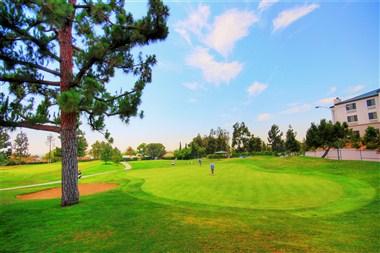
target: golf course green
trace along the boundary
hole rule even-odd
[[[0,191],[0,251],[5,252],[174,252],[364,252],[377,252],[380,246],[378,238],[379,233],[380,205],[379,189],[380,169],[378,163],[355,161],[333,161],[300,157],[280,158],[263,156],[243,159],[204,160],[201,166],[195,161],[177,161],[175,166],[168,160],[128,162],[132,169],[126,170],[123,164],[108,164],[98,161],[80,163],[80,168],[86,177],[80,180],[80,184],[97,183],[113,183],[119,186],[106,192],[82,197],[79,205],[66,208],[59,208],[59,199],[41,200],[19,200],[15,196],[60,186],[56,184]],[[59,181],[59,164],[0,167],[0,189]],[[216,166],[215,175],[211,175],[209,166],[212,161]]]

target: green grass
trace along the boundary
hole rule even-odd
[[[132,170],[126,172],[121,165],[111,164],[105,165],[98,161],[81,163],[80,168],[85,175],[108,171],[115,172],[84,179],[80,183],[99,182],[119,183],[119,187],[111,191],[81,198],[80,204],[69,208],[59,208],[59,200],[23,201],[14,198],[19,194],[50,188],[51,186],[5,191],[0,191],[0,252],[379,252],[380,218],[380,163],[353,161],[332,161],[300,157],[294,158],[257,157],[250,159],[216,160],[216,175],[211,177],[208,167],[210,161],[205,161],[200,168],[196,162],[178,161],[176,166],[171,166],[169,161],[145,161],[131,162]],[[0,188],[59,180],[60,164],[11,167],[0,167]]]

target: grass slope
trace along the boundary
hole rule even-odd
[[[236,159],[217,161],[216,176],[209,176],[207,160],[200,169],[196,163],[178,161],[176,166],[171,166],[169,161],[144,161],[131,163],[133,169],[127,172],[119,165],[110,164],[106,166],[97,161],[83,169],[89,173],[112,170],[117,172],[85,179],[80,182],[105,182],[118,183],[120,187],[112,191],[91,196],[82,197],[79,205],[63,209],[59,207],[59,200],[25,201],[16,200],[14,195],[49,188],[45,187],[0,192],[0,252],[378,252],[380,245],[378,238],[380,231],[379,163],[366,162],[330,161],[320,159],[297,158],[256,157],[252,159]],[[46,168],[42,165],[31,168],[20,167],[9,169],[1,168],[0,173],[0,185],[21,185],[27,183],[40,183],[46,180],[56,180],[59,169]],[[21,170],[27,173],[27,178],[22,176]]]

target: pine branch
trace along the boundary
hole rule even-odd
[[[22,78],[8,77],[0,76],[0,81],[8,82],[21,83],[30,83],[41,84],[46,85],[59,87],[60,86],[60,82],[51,81],[45,80],[34,79],[28,78]]]
[[[3,25],[8,28],[15,32],[24,38],[31,41],[35,44],[43,51],[52,58],[59,62],[60,62],[60,58],[49,50],[47,46],[47,44],[42,43],[39,39],[33,36],[26,31],[17,27],[17,26],[10,23],[9,20],[5,19],[2,21],[4,22]]]
[[[16,127],[20,127],[38,130],[47,131],[53,132],[60,133],[61,128],[58,126],[48,125],[31,123],[26,121],[16,122],[11,122],[0,120],[0,126],[6,127],[10,127],[12,128]]]
[[[115,100],[125,96],[128,95],[132,94],[136,92],[136,89],[133,89],[133,90],[126,92],[123,93],[119,95],[113,97],[109,99],[103,99],[98,97],[94,97],[94,99],[99,101],[107,103],[112,102]]]
[[[0,59],[4,60],[5,61],[11,62],[22,65],[28,66],[34,68],[39,69],[46,72],[50,73],[54,75],[59,76],[61,75],[59,71],[52,70],[46,67],[33,63],[21,60],[15,59],[3,54],[0,54]]]
[[[82,9],[80,8],[85,9],[90,9],[91,7],[91,5],[74,5],[74,8],[77,9]]]
[[[82,49],[78,47],[73,44],[72,45],[73,49],[79,52],[84,52],[84,50],[82,50]]]

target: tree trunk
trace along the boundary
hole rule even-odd
[[[322,158],[325,158],[329,152],[331,148],[332,147],[328,147],[325,151],[323,155],[322,154]]]
[[[78,116],[78,112],[65,112],[61,111],[61,134],[62,156],[62,191],[61,206],[67,206],[75,204],[79,202],[78,177],[77,147],[76,132]],[[58,36],[60,48],[60,65],[61,77],[60,88],[61,92],[68,91],[71,87],[71,83],[73,79],[73,58],[72,35],[72,22],[68,20],[66,23],[58,33]],[[70,4],[75,4],[75,0],[70,0]]]

